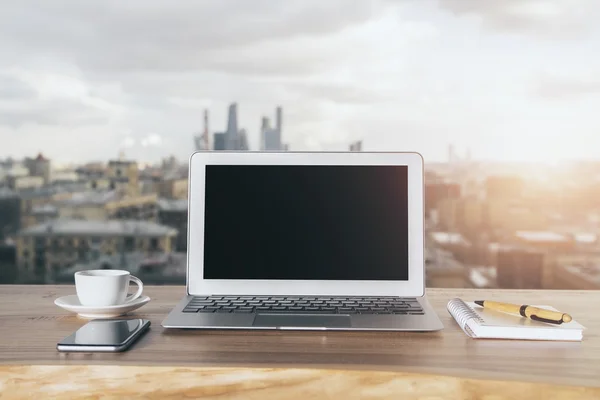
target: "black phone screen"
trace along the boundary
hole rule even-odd
[[[136,335],[141,330],[145,329],[150,323],[150,321],[142,319],[115,320],[92,320],[71,335],[62,340],[58,345],[91,346],[117,346],[124,345]]]

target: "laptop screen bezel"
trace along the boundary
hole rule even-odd
[[[420,154],[412,152],[258,152],[247,151],[241,152],[215,151],[213,152],[196,152],[191,156],[189,169],[187,291],[191,295],[216,294],[291,295],[315,295],[394,296],[417,297],[423,296],[425,291],[424,260],[424,185],[423,159]],[[408,182],[408,234],[409,244],[408,280],[400,281],[366,281],[346,280],[342,281],[304,280],[226,280],[204,279],[204,215],[205,173],[207,165],[366,165],[407,166]]]

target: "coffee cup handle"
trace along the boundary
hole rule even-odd
[[[129,281],[135,283],[138,287],[138,289],[136,293],[132,295],[126,297],[124,303],[128,303],[133,301],[140,297],[143,291],[143,285],[142,281],[138,278],[132,275],[129,277]]]

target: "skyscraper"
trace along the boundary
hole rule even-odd
[[[228,120],[225,141],[226,139],[226,150],[237,150],[237,146],[239,133],[238,131],[237,110],[237,103],[232,103],[229,107],[228,116]]]
[[[263,117],[262,120],[260,136],[260,142],[261,140],[260,149],[263,151],[279,151],[284,150],[284,146],[282,144],[282,108],[277,106],[276,111],[275,127],[271,128],[268,117]]]
[[[226,132],[216,132],[214,133],[213,142],[213,150],[226,150]]]
[[[279,147],[281,147],[282,135],[282,108],[283,107],[279,106],[276,109],[276,128],[278,137]]]
[[[249,150],[249,146],[247,136],[246,129],[242,129],[238,131],[238,133],[237,140],[235,149],[238,150]]]
[[[362,151],[362,140],[358,140],[360,141],[356,141],[350,144],[349,149],[349,151],[359,152]]]
[[[204,110],[204,128],[202,134],[195,136],[194,140],[196,151],[210,150],[209,138],[208,117],[208,110]]]

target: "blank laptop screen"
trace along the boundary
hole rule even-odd
[[[206,171],[204,258],[204,279],[282,280],[408,280],[408,231],[407,166],[315,166],[275,165],[207,165]]]

